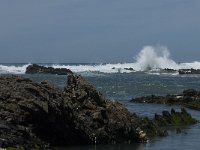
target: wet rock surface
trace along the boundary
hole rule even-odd
[[[38,147],[42,149],[47,149],[51,146],[64,146],[72,144],[92,144],[121,143],[144,142],[150,137],[155,136],[165,136],[167,132],[160,128],[158,123],[154,120],[151,120],[147,118],[140,118],[135,114],[131,113],[123,106],[120,103],[109,101],[90,84],[80,76],[73,74],[69,74],[67,80],[67,84],[63,91],[49,82],[45,81],[38,83],[32,81],[28,79],[16,76],[7,76],[0,77],[0,147],[15,147],[18,145],[22,146],[26,149]],[[186,124],[191,124],[195,123],[191,120]],[[177,115],[177,119],[183,116]]]
[[[197,110],[200,110],[200,91],[197,91],[193,89],[187,89],[189,90],[184,90],[182,94],[178,95],[173,95],[159,96],[153,95],[141,97],[135,98],[131,100],[131,102],[148,103],[166,104],[175,104],[185,106],[185,107]]]
[[[64,68],[60,68],[46,67],[35,64],[31,64],[33,65],[29,65],[26,69],[26,74],[53,74],[62,75],[66,75],[72,73],[72,71],[68,69]]]
[[[154,120],[157,125],[162,126],[166,126],[170,125],[177,126],[193,124],[197,122],[196,120],[192,118],[190,114],[188,113],[187,112],[183,107],[181,110],[181,112],[177,112],[173,109],[171,109],[171,112],[167,111],[163,111],[162,114],[163,115],[155,114]]]

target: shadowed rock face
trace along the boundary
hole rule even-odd
[[[21,145],[27,149],[34,148],[36,145],[46,150],[50,146],[62,146],[72,144],[79,144],[122,143],[141,142],[146,141],[148,137],[159,135],[165,135],[165,132],[158,126],[154,120],[140,118],[130,112],[118,102],[112,102],[106,99],[90,84],[80,76],[69,74],[66,87],[62,90],[57,88],[49,82],[44,81],[40,83],[36,83],[30,80],[16,76],[4,77],[0,77],[0,147],[14,147],[17,145]]]
[[[68,75],[68,85],[64,90],[66,95],[69,99],[68,103],[70,102],[72,106],[67,110],[71,110],[71,115],[74,118],[70,120],[71,125],[77,129],[79,133],[81,133],[83,143],[91,144],[94,143],[124,143],[135,142],[140,140],[135,130],[137,126],[138,120],[139,118],[132,114],[125,108],[119,103],[106,100],[98,91],[84,79],[80,76],[72,75]]]
[[[63,100],[62,96],[62,91],[56,88],[52,85],[46,82],[39,83],[35,83],[30,80],[15,76],[10,77],[0,77],[0,88],[1,86],[0,95],[0,124],[1,128],[0,141],[1,147],[14,146],[18,144],[27,146],[28,147],[33,147],[35,143],[44,147],[46,146],[43,137],[47,138],[48,141],[49,136],[55,132],[59,133],[59,128],[63,128],[63,133],[66,133],[64,129],[66,129],[61,122],[62,122],[62,110],[63,106],[61,105]]]
[[[64,68],[60,68],[46,67],[35,64],[31,65],[29,65],[26,69],[26,74],[51,74],[64,75],[71,74],[72,72],[71,70]]]

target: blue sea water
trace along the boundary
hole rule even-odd
[[[149,71],[113,71],[113,66],[108,67],[108,65],[86,64],[60,64],[59,67],[71,66],[77,74],[80,74],[84,77],[100,91],[104,94],[105,97],[113,101],[118,101],[124,105],[129,111],[134,112],[140,116],[144,116],[153,117],[155,113],[160,113],[164,110],[169,110],[173,108],[180,110],[180,106],[169,105],[151,104],[144,104],[132,103],[129,101],[133,98],[142,96],[155,94],[155,95],[178,94],[182,93],[183,90],[191,88],[198,90],[200,90],[200,75],[179,75],[176,73],[170,73],[166,74],[159,71],[155,72]],[[116,150],[120,149],[127,150],[186,150],[195,150],[199,149],[200,135],[200,123],[195,125],[189,126],[184,127],[183,133],[177,134],[174,130],[170,130],[169,136],[161,138],[156,138],[152,139],[147,143],[132,144],[128,145],[121,144],[115,145],[98,145],[76,146],[71,146],[63,148],[56,148],[54,149],[66,150],[64,149],[71,150],[89,150]],[[48,80],[52,82],[59,87],[62,88],[65,86],[67,77],[62,75],[45,75],[39,74],[29,75],[25,74],[25,69],[28,64],[0,64],[0,74],[3,75],[17,74],[18,75],[30,78],[35,81],[39,82],[44,80]],[[200,120],[200,112],[198,111],[187,109],[196,119]],[[42,64],[48,66],[57,66],[59,65],[47,64]],[[119,64],[115,65],[119,67]]]

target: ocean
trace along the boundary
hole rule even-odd
[[[126,63],[122,64],[39,64],[45,66],[51,66],[57,68],[68,68],[84,77],[100,91],[104,94],[104,96],[112,101],[118,101],[121,103],[132,112],[134,112],[140,116],[144,116],[153,117],[155,113],[160,113],[164,110],[169,110],[174,107],[176,110],[180,110],[180,106],[155,104],[144,104],[132,103],[129,101],[133,98],[148,95],[153,95],[180,94],[183,90],[192,88],[200,91],[200,75],[180,75],[176,72],[168,73],[162,71],[158,69],[153,69],[145,71],[143,70],[138,71],[134,70],[128,70],[123,68],[134,67],[134,63]],[[134,144],[128,145],[121,144],[117,145],[99,145],[77,146],[72,146],[65,148],[59,148],[62,150],[66,149],[75,150],[81,149],[100,150],[112,150],[116,149],[133,150],[131,149],[140,150],[179,150],[177,149],[186,150],[195,150],[199,148],[200,136],[200,123],[192,126],[186,126],[181,134],[177,134],[173,129],[169,131],[169,136],[160,138],[156,138],[152,139],[147,143]],[[44,80],[48,80],[52,82],[57,86],[61,88],[65,86],[67,77],[64,75],[34,74],[25,74],[26,67],[31,64],[0,64],[0,75],[9,75],[14,74],[29,78],[35,81],[39,82]],[[200,118],[199,111],[196,111],[188,109],[192,116],[199,120]]]
[[[131,103],[130,100],[137,97],[154,94],[155,95],[180,94],[186,89],[193,89],[200,90],[200,75],[179,75],[177,69],[200,69],[200,62],[196,61],[188,63],[176,63],[174,60],[170,59],[170,52],[165,48],[161,48],[163,51],[158,51],[153,47],[147,46],[142,49],[140,53],[136,57],[134,63],[117,63],[113,64],[105,63],[100,64],[92,63],[87,64],[85,63],[61,63],[57,64],[47,63],[37,63],[40,65],[57,68],[66,68],[70,69],[74,72],[83,76],[101,92],[103,93],[105,97],[112,101],[118,101],[124,105],[129,111],[133,112],[142,117],[146,116],[152,118],[155,113],[160,113],[164,110],[169,110],[173,108],[180,111],[180,106],[155,104],[145,104]],[[184,129],[182,133],[178,134],[172,128],[167,137],[150,139],[148,143],[137,143],[129,145],[120,144],[118,145],[97,145],[77,146],[73,146],[62,148],[54,148],[56,149],[65,150],[63,149],[72,150],[86,149],[93,150],[115,150],[119,149],[128,150],[177,150],[195,150],[199,149],[200,135],[200,123],[195,125],[183,127]],[[44,80],[48,80],[52,82],[60,88],[64,87],[66,83],[67,77],[64,75],[36,74],[25,74],[26,67],[32,63],[18,63],[8,64],[2,63],[0,66],[0,75],[9,75],[14,74],[29,78],[35,81],[39,82]],[[195,119],[200,120],[200,112],[198,111],[187,109]],[[166,72],[165,68],[174,69],[172,72]]]

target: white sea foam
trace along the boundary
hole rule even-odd
[[[86,72],[84,71],[93,72],[113,73],[115,73],[119,72],[122,73],[126,72],[127,73],[135,71],[145,71],[152,70],[155,72],[159,72],[161,68],[162,69],[163,69],[167,68],[176,70],[181,69],[192,69],[190,68],[196,69],[200,69],[200,62],[197,61],[189,63],[177,63],[173,60],[170,58],[170,54],[169,50],[165,47],[158,46],[156,47],[150,46],[146,46],[136,55],[135,62],[133,63],[127,63],[109,64],[89,65],[52,65],[52,67],[57,68],[68,68],[75,72]],[[131,68],[134,70],[133,71],[125,69],[126,68]]]
[[[188,69],[192,68],[196,69],[200,69],[200,62],[196,61],[188,63],[177,63],[173,60],[170,58],[170,54],[169,50],[165,47],[157,46],[158,47],[150,46],[146,46],[136,55],[135,60],[135,62],[131,63],[127,63],[107,64],[94,64],[84,65],[76,64],[78,65],[64,64],[60,64],[44,65],[46,66],[50,66],[56,68],[67,68],[75,72],[81,73],[86,72],[94,72],[95,74],[102,73],[122,73],[127,72],[125,73],[140,71],[148,71],[150,70],[155,73],[160,71],[160,69],[168,68],[177,70],[180,69]],[[31,64],[28,64],[19,66],[15,65],[8,65],[0,64],[0,74],[10,73],[15,74],[24,74],[26,70],[26,67]],[[134,70],[127,70],[127,68],[131,68]]]
[[[120,63],[116,64],[106,64],[90,65],[52,65],[52,67],[57,68],[67,68],[73,71],[74,72],[96,72],[111,73],[115,73],[119,72],[122,73],[126,72],[130,72],[129,70],[123,69],[125,68],[129,68],[133,67],[133,63],[125,63],[121,64]]]
[[[26,70],[26,67],[29,65],[31,64],[27,64],[20,66],[10,65],[6,65],[0,64],[0,74],[24,74]]]

